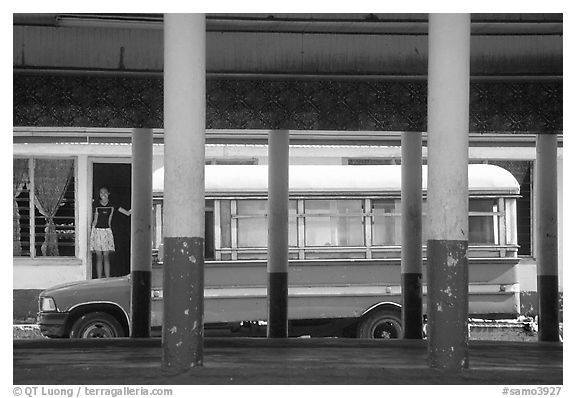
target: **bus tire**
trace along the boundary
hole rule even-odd
[[[402,337],[402,325],[401,316],[398,311],[387,309],[380,309],[365,315],[359,323],[357,331],[357,337],[367,339],[394,339]]]
[[[125,333],[123,328],[119,322],[111,315],[104,312],[91,312],[83,315],[74,322],[70,332],[70,338],[107,338],[124,337]]]

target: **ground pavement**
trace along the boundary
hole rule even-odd
[[[563,348],[561,343],[471,341],[469,346],[470,368],[458,373],[440,371],[427,367],[427,341],[390,340],[324,339],[208,338],[204,339],[204,364],[177,376],[166,375],[161,370],[162,351],[160,339],[109,339],[75,340],[61,339],[13,340],[13,381],[15,385],[32,384],[148,385],[239,384],[384,384],[407,385],[421,384],[530,385],[563,385]]]

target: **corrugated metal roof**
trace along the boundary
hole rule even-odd
[[[207,74],[303,74],[320,75],[327,74],[397,76],[427,76],[427,14],[207,14],[206,54]],[[15,68],[58,68],[70,70],[161,72],[163,68],[163,49],[162,14],[18,14],[14,16],[13,63]],[[472,14],[471,71],[472,76],[497,75],[507,76],[530,75],[562,75],[562,14],[553,14]]]

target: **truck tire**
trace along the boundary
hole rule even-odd
[[[70,331],[70,338],[106,338],[125,337],[125,331],[119,322],[110,314],[103,312],[93,312],[89,313],[86,313],[75,321]]]
[[[402,337],[402,327],[401,314],[397,311],[386,309],[382,309],[371,312],[363,317],[358,326],[357,333],[357,338],[374,339],[394,339]]]

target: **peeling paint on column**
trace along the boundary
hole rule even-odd
[[[429,240],[427,248],[428,252],[428,327],[427,325],[429,354],[428,360],[430,367],[449,370],[460,370],[468,367],[468,260],[467,253],[468,241],[440,240]]]
[[[458,263],[458,259],[453,257],[452,258],[452,253],[448,253],[448,256],[446,262],[448,267],[453,267],[457,265]]]
[[[453,14],[431,13],[428,19],[428,123],[427,240],[428,361],[431,368],[457,372],[468,366],[468,262],[467,255],[468,237],[468,165],[470,61],[470,14]]]
[[[175,333],[162,333],[162,370],[169,374],[182,374],[194,367],[202,365],[203,355],[204,236],[205,198],[204,158],[205,154],[205,128],[204,117],[206,109],[205,82],[206,61],[205,57],[206,37],[205,14],[176,14],[166,13],[164,17],[164,164],[165,169],[164,200],[164,310],[163,331],[168,326],[178,326]],[[192,330],[195,321],[198,326]]]
[[[201,366],[202,362],[203,342],[204,246],[204,238],[187,237],[173,238],[166,237],[164,241],[165,246],[164,297],[164,324],[172,326],[162,335],[163,355],[167,360],[162,363],[170,362],[173,369],[164,369],[166,373],[177,372],[187,366]]]

